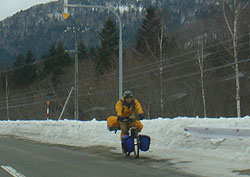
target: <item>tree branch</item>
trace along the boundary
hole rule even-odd
[[[223,12],[224,18],[225,20],[230,33],[232,36],[233,38],[234,36],[234,35],[230,25],[227,17],[225,11],[225,0],[223,0]]]
[[[250,3],[248,1],[240,10],[240,3],[239,6],[239,10],[238,17],[242,11],[247,7],[248,7],[248,6]]]

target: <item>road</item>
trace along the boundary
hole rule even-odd
[[[191,175],[182,174],[172,169],[160,169],[151,167],[153,163],[157,164],[158,162],[145,158],[135,159],[132,157],[126,157],[119,153],[110,152],[110,149],[106,147],[99,147],[83,148],[53,145],[43,144],[31,141],[23,140],[11,137],[0,137],[0,177],[7,177],[16,176],[12,173],[17,173],[16,177],[91,177],[135,177],[139,176],[148,177],[167,177],[165,176],[174,177],[191,177]]]

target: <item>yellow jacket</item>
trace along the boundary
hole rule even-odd
[[[143,111],[141,105],[137,99],[132,99],[132,101],[129,105],[124,101],[124,97],[121,97],[123,98],[116,103],[116,108],[117,116],[127,117],[131,116],[134,110],[135,110],[138,115],[143,113]]]

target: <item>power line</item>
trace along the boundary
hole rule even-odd
[[[169,65],[167,65],[161,68],[163,68],[163,69],[176,66],[181,64],[185,64],[192,61],[198,59],[195,57],[193,58],[192,58],[188,60],[183,61],[174,63]],[[136,73],[125,76],[124,79],[131,77],[133,77],[137,75],[143,74],[151,72],[158,70],[160,69],[158,68],[154,69],[148,70],[147,71],[137,72]],[[226,51],[226,49],[225,49],[218,51],[208,54],[211,55],[222,52],[222,51]],[[144,64],[143,66],[141,66],[136,68],[128,69],[131,70],[141,68],[145,66]],[[152,65],[158,62],[154,62],[154,63],[147,64],[147,66]],[[249,42],[245,42],[238,45],[243,45]],[[213,57],[213,59],[224,57],[222,56],[220,57]],[[108,74],[102,77],[110,76],[112,76]],[[114,78],[116,79],[112,79],[112,80],[116,80],[119,78]],[[124,72],[128,71],[129,70],[125,70]],[[194,51],[197,52],[197,51],[198,50]],[[95,79],[97,78],[92,78]],[[92,79],[87,79],[90,80]],[[87,80],[82,80],[85,81]],[[232,46],[231,48],[233,48]],[[113,72],[112,74],[114,74]],[[126,82],[125,80],[124,82]]]
[[[196,55],[197,50],[201,50],[200,49],[196,49],[196,50],[191,51],[183,54],[181,55],[174,56],[163,60],[162,61],[158,61],[147,64],[133,68],[125,70],[124,69],[124,73],[129,72],[131,72],[133,70],[139,69],[144,67],[151,66],[155,64],[160,64],[158,63],[167,61],[168,62],[174,59],[180,58],[185,56],[188,55],[195,53]],[[227,42],[232,41],[232,39],[228,39],[230,40],[222,41],[222,42],[218,44],[212,45],[208,47],[204,48],[204,50],[206,50],[213,47],[220,45],[221,45],[221,43],[223,43]],[[101,76],[100,77],[100,78],[110,76],[118,73],[116,72],[114,73],[108,74]],[[92,78],[90,78],[88,79],[83,81],[98,79],[99,78],[94,77]],[[244,37],[250,34],[249,32],[247,35],[240,36],[239,38]],[[215,54],[220,52],[222,51],[217,51],[213,53],[211,54]],[[247,43],[249,42],[245,42],[240,44],[238,45],[242,45]],[[187,61],[183,61],[184,63]],[[225,48],[223,51],[226,50]],[[79,83],[81,81],[80,79]],[[174,62],[173,64],[175,64]]]
[[[36,94],[35,96],[23,97],[21,100],[24,99],[29,99],[37,97],[48,94],[53,93],[53,91],[49,92],[50,93],[46,92],[45,92],[38,95]],[[145,71],[140,73],[136,73],[132,75],[127,76],[124,78],[128,78],[132,76],[136,76],[135,75],[143,73],[143,74],[155,71],[155,70],[159,70],[158,67],[157,69],[149,70],[150,71]],[[18,100],[18,98],[16,99],[11,99],[9,100],[13,102],[15,100],[20,101],[20,98]],[[177,63],[171,66],[173,66],[179,64],[183,63],[182,62],[178,62],[180,63]],[[22,95],[18,95],[16,96],[15,97],[20,97],[18,96],[27,95],[25,94],[20,94]],[[192,59],[191,59],[187,61],[184,61],[184,63],[187,62],[194,60]],[[118,78],[110,80],[111,81],[118,80]],[[64,88],[60,90],[65,90],[69,88]],[[90,84],[89,84],[86,86],[84,87],[90,86]],[[165,66],[168,67],[172,67],[170,66]],[[128,82],[130,81],[126,81],[124,82]],[[61,88],[63,87],[57,86]],[[187,66],[190,67],[190,65]],[[13,98],[14,96],[12,97],[10,98]],[[217,51],[220,52],[222,51]],[[6,101],[1,101],[4,102]],[[223,57],[222,55],[221,57]],[[192,65],[194,65],[193,63]]]
[[[201,49],[197,49],[183,54],[181,55],[175,56],[165,59],[161,60],[163,61],[159,61],[153,62],[148,64],[133,68],[129,69],[123,72],[128,72],[132,70],[139,69],[144,67],[153,65],[154,64],[159,64],[161,62],[168,61],[168,62],[177,58],[183,57],[190,54],[198,52],[196,51]],[[220,43],[206,47],[202,50],[206,50],[209,49],[213,47],[215,47],[222,44],[227,42],[232,41],[232,39],[228,39],[230,40],[223,41]],[[247,34],[239,37],[238,38],[238,39],[249,35],[250,33]],[[248,43],[247,41],[246,43]]]
[[[166,66],[163,68],[174,66],[181,64],[183,64],[187,62],[191,61],[194,59],[189,59],[191,60],[188,60],[172,64],[168,66]],[[138,74],[144,73],[144,74],[148,72],[151,72],[159,69],[155,69],[153,70],[141,72],[134,73],[137,75]],[[115,73],[110,73],[112,74],[108,74],[100,77],[105,77],[110,76],[114,74],[117,74]],[[225,50],[226,49],[212,53],[213,54],[220,52]],[[127,78],[132,76],[136,76],[134,75],[128,75]],[[188,53],[186,55],[195,52],[193,51]],[[114,80],[118,80],[118,78],[114,78],[116,79],[113,79],[110,81]],[[84,80],[84,81],[93,79],[91,78],[89,79]],[[185,56],[185,54],[183,55],[181,56]],[[176,58],[179,56],[175,56]],[[58,87],[62,87],[60,86],[62,85],[58,86]],[[91,84],[86,85],[88,86]],[[197,50],[194,51],[197,52]],[[179,57],[181,57],[180,54]],[[241,43],[244,44],[246,43]],[[24,95],[26,94],[21,94]],[[16,95],[19,96],[21,95]],[[230,41],[229,39],[228,41]],[[240,43],[239,45],[241,45]],[[214,46],[216,46],[215,44]],[[155,63],[157,63],[156,61]],[[152,62],[151,64],[153,64]],[[135,69],[134,67],[133,69]],[[129,70],[131,70],[130,68]],[[127,69],[126,71],[128,71]],[[47,90],[49,90],[48,88]],[[95,78],[96,80],[96,77]]]
[[[175,77],[168,79],[164,80],[163,82],[173,81],[174,80],[181,79],[193,76],[201,73],[199,72],[194,72],[196,73],[191,73],[186,75],[178,76],[180,77]],[[202,72],[204,73],[209,72],[215,70],[220,69],[234,65],[235,65],[235,62],[232,62],[234,63],[230,63],[225,65],[220,66],[207,69]],[[238,64],[244,63],[250,61],[250,59],[246,59],[244,60],[238,61]]]
[[[170,78],[163,81],[164,82],[172,81],[174,80],[181,79],[193,76],[201,73],[199,72],[196,72],[192,73],[184,75],[177,77]],[[211,68],[204,70],[204,73],[219,69],[220,69],[234,65],[236,63],[230,63],[228,64],[216,67]],[[10,106],[8,107],[10,108],[14,108],[26,106],[31,105],[42,103],[40,100],[39,102],[29,103],[20,105]],[[130,89],[141,88],[149,85],[151,84],[143,84],[145,85],[135,86]],[[96,92],[91,95],[103,94],[104,93],[111,92],[111,90],[107,90],[109,91]],[[243,60],[242,60],[238,62],[239,64],[244,63],[250,61],[250,59],[245,59]],[[81,96],[85,96],[90,94],[81,94],[83,95],[78,95]],[[56,98],[59,99],[59,98],[61,99],[66,98],[65,96],[63,97]],[[4,109],[7,107],[0,107],[0,109]],[[57,99],[53,99],[50,101],[54,101]]]
[[[168,67],[173,67],[178,65],[185,64],[197,59],[195,56],[194,58],[192,58],[188,60],[183,61],[176,63],[168,65],[161,67],[163,69],[170,68]],[[136,76],[141,74],[150,73],[156,71],[157,71],[161,68],[155,68],[150,70],[139,72],[132,74],[129,75],[124,77],[124,79],[127,78]],[[212,58],[213,60],[217,58],[221,58],[224,56],[220,56],[218,57],[214,57]],[[211,55],[216,53],[218,52],[213,52],[215,53],[211,53]],[[190,67],[190,65],[187,66]],[[248,48],[247,50],[249,50]],[[220,50],[219,52],[221,52]],[[192,65],[194,65],[193,63]]]
[[[195,50],[188,52],[181,55],[171,57],[163,60],[163,62],[166,61],[170,61],[174,59],[182,57],[190,54],[198,52],[196,51],[198,50]],[[137,69],[148,66],[155,64],[157,64],[161,61],[157,61],[155,62],[154,62],[147,64],[137,67],[129,69],[122,71],[125,72],[123,73],[128,72],[132,70]],[[203,49],[205,50],[222,44],[227,42],[232,41],[232,39],[228,39],[228,40],[223,41],[217,44],[212,45],[205,48]],[[107,74],[105,75],[99,76],[100,78],[116,74],[118,74],[118,72],[114,72],[114,73]],[[63,56],[66,53],[64,53],[58,56],[45,57],[47,58],[45,59],[51,59],[51,58]],[[44,62],[44,60],[39,60],[41,61],[37,61],[31,64],[30,65],[34,65],[41,62]],[[243,35],[238,37],[237,39],[244,37],[249,35],[250,33]],[[17,68],[18,69],[29,66],[29,65],[24,65]],[[96,79],[96,77],[87,79],[88,80],[92,79]],[[1,73],[6,72],[7,70],[3,71],[0,72]]]
[[[193,51],[186,53],[182,55],[175,56],[165,59],[161,61],[158,61],[144,65],[137,67],[129,69],[124,71],[125,72],[123,73],[128,72],[132,70],[139,69],[144,67],[149,66],[156,64],[160,63],[158,62],[163,62],[168,61],[168,62],[174,59],[182,57],[190,54],[198,52],[196,51],[198,50],[193,50]],[[230,40],[221,41],[223,42],[213,45],[209,46],[203,49],[205,50],[210,48],[213,47],[220,45],[227,42],[232,41],[232,39],[228,39]],[[118,74],[118,72],[116,72],[114,73],[108,74],[100,76],[99,75],[99,80],[101,78],[109,76]],[[246,36],[250,34],[250,33],[243,35],[238,37],[238,39]],[[90,78],[83,80],[85,81],[94,79],[98,79],[98,78],[94,77],[95,78]],[[22,66],[17,69],[19,69],[23,67],[30,66],[28,65],[24,65],[26,66]],[[64,53],[58,56],[55,57],[58,57],[62,56],[66,53]],[[33,65],[37,63],[36,61],[35,63],[29,64],[32,65]],[[50,56],[52,57],[47,57],[50,58],[54,58],[54,56]],[[7,71],[6,69],[5,73]],[[79,82],[81,81],[80,79]],[[41,60],[40,62],[42,62]],[[4,72],[3,70],[2,72]]]

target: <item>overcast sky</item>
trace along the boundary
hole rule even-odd
[[[33,6],[34,5],[42,3],[48,2],[51,0],[0,0],[0,21],[8,17],[13,15],[21,10],[24,10]]]

